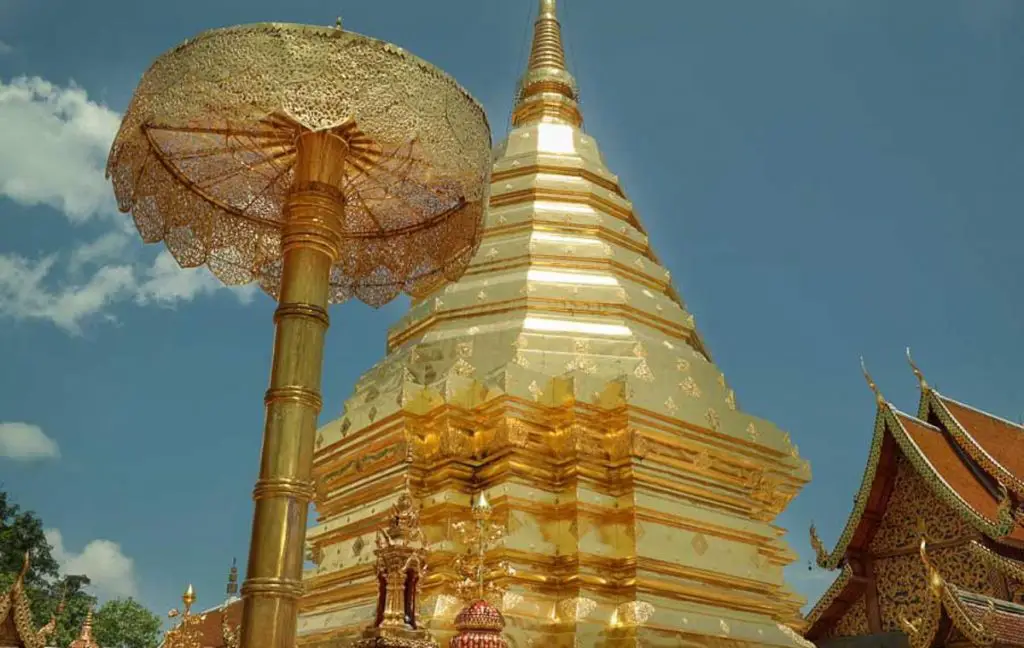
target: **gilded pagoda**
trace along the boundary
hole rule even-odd
[[[488,578],[500,582],[503,595],[495,603],[507,621],[505,635],[512,646],[796,645],[805,642],[793,632],[802,600],[783,583],[783,567],[796,559],[773,520],[810,478],[810,470],[784,431],[739,409],[736,395],[713,361],[619,180],[606,166],[594,138],[584,131],[577,82],[567,69],[554,0],[541,0],[527,69],[518,85],[510,132],[496,148],[483,242],[463,279],[416,302],[388,334],[386,357],[360,378],[340,417],[318,431],[315,460],[317,523],[306,536],[314,567],[306,572],[298,641],[305,647],[346,645],[375,617],[378,582],[372,543],[407,478],[420,505],[429,567],[421,583],[420,615],[443,646],[452,633],[457,604],[455,558],[464,550],[450,532],[453,522],[469,518],[471,495],[485,493],[507,535],[487,553]]]
[[[1024,497],[1024,427],[945,396],[927,383],[919,369],[911,362],[921,390],[917,416],[903,413],[883,398],[869,375],[868,381],[876,395],[877,410],[867,466],[852,512],[834,549],[827,551],[812,526],[811,537],[820,567],[838,571],[835,580],[808,615],[806,637],[821,646],[862,645],[909,645],[913,648],[936,646],[981,645],[1024,646],[1024,517],[1019,510]]]

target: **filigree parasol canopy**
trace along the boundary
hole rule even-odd
[[[144,242],[163,242],[183,267],[207,265],[222,282],[235,285],[258,281],[273,297],[278,295],[282,263],[281,231],[299,135],[311,131],[329,131],[342,137],[348,145],[340,191],[344,202],[341,255],[331,270],[331,303],[355,297],[377,307],[403,291],[416,295],[461,275],[478,243],[490,172],[490,132],[483,109],[460,85],[435,67],[393,45],[340,29],[289,24],[267,23],[211,30],[188,41],[157,59],[141,80],[112,147],[107,167],[121,211],[131,212]]]

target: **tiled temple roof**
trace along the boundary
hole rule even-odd
[[[997,542],[1024,548],[1024,517],[1018,511],[1024,489],[1024,475],[1011,472],[1010,467],[1019,468],[1024,459],[1012,455],[1015,451],[1024,454],[1024,428],[942,396],[929,387],[915,367],[922,386],[920,417],[914,417],[900,411],[879,396],[873,437],[861,486],[857,493],[853,510],[834,549],[828,553],[812,526],[812,541],[820,567],[833,570],[844,561],[848,550],[866,548],[884,511],[895,474],[895,453],[903,453],[940,499],[960,513],[967,522]]]
[[[811,539],[819,566],[828,569],[843,568],[807,617],[808,637],[816,637],[862,595],[869,581],[853,569],[848,556],[867,551],[885,513],[896,478],[898,458],[902,455],[938,498],[991,542],[993,549],[976,542],[969,543],[973,554],[992,568],[1017,579],[1024,579],[1024,563],[1018,561],[1024,546],[1024,516],[1019,512],[1024,474],[1024,428],[941,395],[927,385],[918,369],[913,366],[921,386],[921,401],[918,418],[900,411],[882,397],[869,377],[869,384],[875,392],[877,406],[874,432],[861,486],[856,495],[853,510],[833,550],[827,551],[812,526]],[[979,595],[966,593],[971,600],[977,601]]]

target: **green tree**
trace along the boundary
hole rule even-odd
[[[34,512],[22,510],[10,501],[7,493],[0,488],[0,592],[6,592],[22,568],[26,550],[30,556],[30,566],[24,581],[36,628],[40,627],[57,615],[57,630],[47,643],[60,648],[66,648],[78,635],[89,609],[96,605],[97,600],[84,590],[90,583],[88,576],[62,574],[45,537],[43,523]],[[160,638],[161,620],[134,600],[128,599],[107,602],[94,613],[94,636],[102,648],[156,648]]]
[[[51,586],[45,599],[48,610],[46,616],[47,620],[58,611],[59,605],[63,602],[63,608],[57,616],[57,627],[55,633],[48,643],[59,648],[66,648],[78,635],[89,610],[96,605],[97,599],[83,590],[91,583],[87,576],[66,576]]]
[[[156,648],[160,640],[162,623],[159,617],[132,598],[107,601],[95,614],[94,637],[101,648]]]
[[[33,511],[22,511],[18,505],[11,503],[6,492],[0,490],[0,587],[4,592],[8,589],[22,568],[26,551],[30,557],[30,565],[24,580],[25,590],[29,597],[34,622],[38,625],[45,623],[56,606],[56,602],[51,600],[53,583],[59,578],[59,565],[52,555],[52,549],[46,540],[41,519]]]

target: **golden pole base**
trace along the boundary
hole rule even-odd
[[[291,648],[295,645],[308,507],[315,491],[311,476],[318,414],[322,406],[320,391],[325,333],[329,324],[327,310],[330,270],[340,253],[340,222],[345,208],[340,188],[348,146],[339,136],[326,132],[310,132],[299,136],[292,188],[285,209],[285,224],[282,235],[283,263],[279,305],[275,313],[276,331],[269,390],[265,394],[266,415],[259,477],[254,490],[255,509],[246,579],[241,589],[243,600],[241,648]]]

